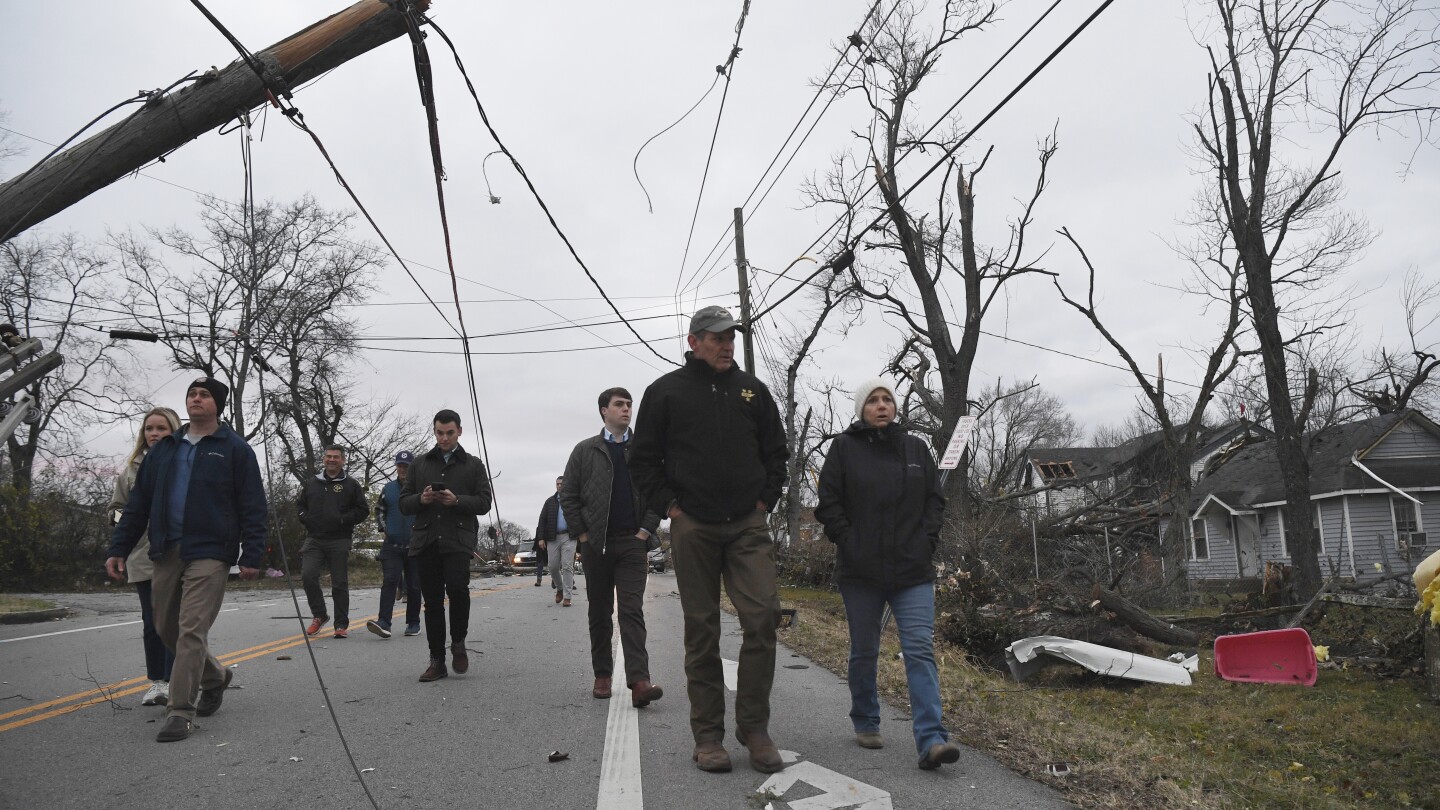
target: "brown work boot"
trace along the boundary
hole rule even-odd
[[[959,748],[956,744],[948,742],[931,745],[918,764],[919,769],[930,770],[938,769],[942,764],[952,764],[958,761],[961,753]]]
[[[427,668],[418,680],[421,682],[432,682],[448,676],[448,672],[443,658],[432,658]]]
[[[562,602],[563,596],[562,592],[557,590],[554,595],[554,601],[557,605]]]
[[[632,695],[632,706],[638,708],[646,706],[650,703],[663,697],[663,689],[647,680],[640,680],[630,687]]]
[[[746,731],[737,729],[736,737],[749,751],[752,768],[762,773],[776,773],[786,766],[776,746],[767,731]]]
[[[692,758],[699,769],[708,772],[730,772],[733,767],[728,753],[720,741],[707,741],[696,744]]]
[[[562,606],[567,607],[572,606],[572,600],[567,598],[563,599]]]
[[[856,732],[855,736],[858,746],[869,749],[880,749],[884,747],[882,735],[877,731],[871,731],[867,732]]]
[[[451,649],[452,655],[452,668],[456,674],[463,674],[467,672],[469,663],[467,650],[463,642],[452,643]]]
[[[612,678],[608,676],[604,677],[596,676],[592,692],[592,696],[597,699],[609,699],[612,695]]]

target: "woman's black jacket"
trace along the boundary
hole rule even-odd
[[[817,517],[837,549],[837,580],[842,583],[871,585],[888,590],[907,587],[934,580],[935,572],[932,559],[938,543],[945,502],[935,463],[926,444],[894,423],[880,430],[857,422],[833,440],[820,474]]]

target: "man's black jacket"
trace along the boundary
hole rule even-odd
[[[322,474],[307,479],[302,485],[297,501],[298,516],[309,536],[319,540],[351,539],[354,527],[369,517],[370,511],[364,491],[360,484],[348,475],[338,479],[328,479]]]
[[[672,499],[695,520],[712,523],[728,522],[751,515],[761,501],[769,511],[778,503],[785,481],[788,449],[778,409],[768,389],[756,377],[734,366],[718,374],[706,363],[687,352],[685,366],[659,378],[647,388],[639,409],[629,466],[633,482],[645,498],[648,508],[663,517]]]
[[[403,483],[399,503],[401,514],[416,515],[411,538],[409,554],[415,556],[434,543],[441,553],[461,552],[474,553],[478,543],[478,515],[487,514],[491,507],[491,491],[487,473],[482,461],[457,445],[448,463],[438,445],[416,460]],[[458,498],[457,505],[446,507],[438,503],[422,504],[420,494],[426,486],[442,481]]]

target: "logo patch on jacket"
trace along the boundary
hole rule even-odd
[[[335,493],[341,493],[343,488],[342,484],[337,483],[332,485],[332,491]]]
[[[740,396],[748,403],[755,397],[755,393],[749,389],[741,389]]]

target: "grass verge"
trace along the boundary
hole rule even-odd
[[[1152,685],[1094,675],[1069,664],[1048,669],[1017,685],[1007,674],[975,667],[961,649],[936,645],[947,726],[958,741],[988,753],[1028,777],[1053,785],[1078,806],[1088,808],[1182,807],[1239,808],[1440,807],[1430,743],[1440,738],[1440,717],[1418,678],[1385,678],[1355,669],[1324,669],[1315,687],[1232,683],[1215,678],[1208,649],[1201,654],[1201,667],[1191,687]],[[780,631],[782,642],[843,677],[849,637],[839,596],[829,591],[781,588],[781,607],[799,610],[795,627]],[[883,638],[878,684],[883,699],[904,709],[909,702],[893,624]],[[1067,763],[1071,775],[1057,778],[1044,773],[1047,763]],[[835,715],[842,724],[849,707],[836,706]]]
[[[0,614],[18,613],[52,609],[58,606],[54,603],[43,599],[23,597],[6,594],[0,594]]]

